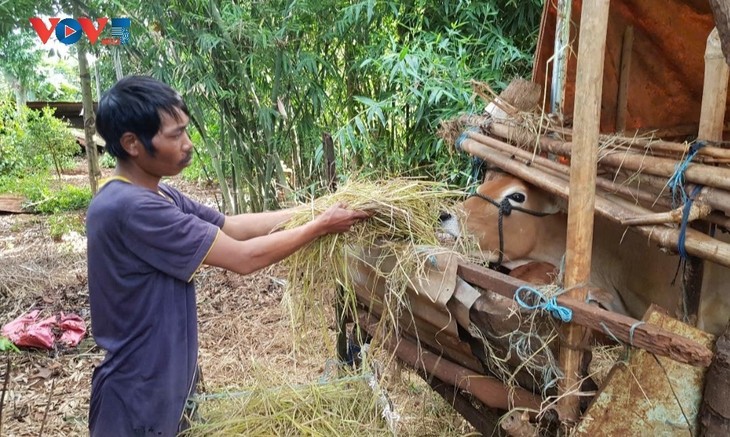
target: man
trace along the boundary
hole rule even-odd
[[[89,206],[87,224],[89,288],[92,328],[97,344],[107,351],[105,359],[93,372],[89,419],[91,436],[161,435],[170,437],[178,432],[187,398],[192,393],[197,377],[197,315],[193,277],[201,264],[216,266],[246,275],[279,261],[325,233],[347,232],[353,224],[367,217],[366,213],[336,205],[306,224],[297,228],[272,233],[273,229],[291,216],[291,210],[227,216],[191,200],[175,189],[159,182],[162,177],[178,175],[190,162],[193,148],[186,130],[189,122],[188,111],[179,94],[166,85],[152,78],[136,76],[119,80],[100,100],[96,120],[98,131],[105,140],[108,152],[118,160],[114,176],[101,187]]]

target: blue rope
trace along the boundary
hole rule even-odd
[[[477,186],[481,183],[481,181],[483,174],[483,170],[484,160],[474,155],[471,162],[471,173],[468,181],[467,182],[467,187],[470,187],[469,191],[472,193],[476,191]]]
[[[457,139],[455,142],[454,146],[457,151],[461,152],[463,151],[462,146],[463,142],[470,138],[469,137],[468,134],[471,132],[479,132],[479,128],[475,127],[471,127],[463,132],[462,133]]]
[[[690,211],[694,200],[701,190],[703,186],[699,185],[696,185],[693,190],[690,196],[686,197],[684,205],[678,240],[678,251],[682,259],[686,259],[690,256],[686,251],[685,245],[686,237],[686,232],[688,224]]]
[[[460,152],[464,151],[460,148],[464,141],[468,139],[468,131],[464,131],[458,138],[455,142],[455,149]]]
[[[557,304],[557,296],[548,299],[542,292],[534,288],[527,286],[520,286],[515,292],[515,301],[522,307],[529,310],[534,310],[541,309],[550,312],[552,316],[566,323],[572,321],[572,309]],[[533,305],[527,304],[522,298],[520,294],[522,291],[526,291],[536,296],[538,301]]]
[[[617,343],[623,343],[613,334],[605,323],[606,322],[600,322],[599,324],[607,335],[608,335]]]
[[[691,145],[689,151],[684,160],[679,163],[675,166],[675,170],[672,176],[668,179],[667,185],[671,188],[672,194],[672,199],[673,207],[676,208],[679,204],[678,199],[681,195],[682,204],[687,202],[687,196],[684,189],[685,173],[691,162],[701,148],[707,144],[701,141],[697,141]]]
[[[638,321],[632,325],[630,329],[630,331],[629,342],[631,346],[634,346],[633,342],[634,334],[635,329],[639,326],[643,324],[645,324],[646,323],[642,321]]]

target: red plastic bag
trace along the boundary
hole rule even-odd
[[[18,347],[34,347],[48,349],[52,349],[56,340],[69,347],[74,347],[82,340],[86,332],[85,323],[77,314],[61,314],[38,321],[39,310],[34,310],[17,318],[3,326],[2,334],[10,339]],[[54,332],[54,327],[59,333],[57,340]]]

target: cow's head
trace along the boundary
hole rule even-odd
[[[466,231],[476,237],[482,250],[493,253],[491,262],[503,263],[508,267],[530,260],[559,264],[560,259],[555,259],[564,249],[564,231],[554,229],[553,216],[560,212],[560,204],[553,196],[509,174],[491,171],[473,195],[463,202],[462,207],[466,215]],[[462,232],[458,220],[452,216],[442,216],[442,223],[445,230],[458,238]],[[557,239],[545,234],[558,232]],[[503,257],[498,256],[502,245]],[[562,217],[563,228],[566,217]]]

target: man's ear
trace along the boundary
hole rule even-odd
[[[134,133],[129,132],[125,132],[121,137],[120,142],[124,150],[132,157],[137,157],[141,152],[140,148],[143,147],[142,143]]]

